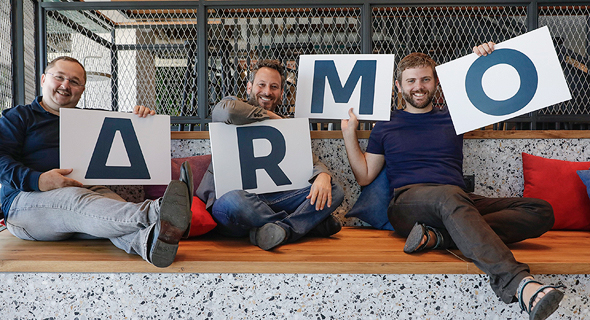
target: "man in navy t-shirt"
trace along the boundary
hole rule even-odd
[[[404,109],[392,111],[390,121],[377,123],[371,133],[365,154],[359,147],[356,131],[359,121],[350,109],[350,120],[342,120],[342,131],[350,164],[356,179],[361,186],[370,184],[385,166],[391,189],[388,217],[396,232],[408,238],[403,251],[410,253],[431,249],[457,248],[478,267],[490,276],[490,283],[495,293],[506,303],[521,301],[521,308],[530,313],[533,319],[544,319],[556,310],[564,293],[553,287],[544,287],[532,278],[528,265],[516,261],[506,244],[540,236],[552,227],[554,220],[552,208],[547,202],[537,199],[509,198],[488,198],[466,192],[462,173],[463,153],[463,135],[456,135],[447,107],[440,108],[433,106],[434,95],[439,82],[435,70],[436,63],[427,55],[420,53],[412,53],[401,60],[398,66],[395,84],[405,103]],[[474,52],[480,55],[491,54],[494,44],[490,42],[474,48]]]

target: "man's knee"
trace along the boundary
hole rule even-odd
[[[555,220],[553,209],[550,203],[544,200],[535,198],[522,198],[527,201],[527,206],[529,210],[533,211],[535,216],[538,217],[537,221],[538,221],[537,225],[541,232],[544,233],[548,231],[553,227]]]

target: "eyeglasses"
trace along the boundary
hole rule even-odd
[[[85,85],[80,83],[79,80],[68,78],[65,77],[61,75],[56,75],[52,73],[46,72],[46,74],[48,74],[52,76],[56,81],[62,83],[67,80],[68,80],[71,86],[74,87],[84,87]]]

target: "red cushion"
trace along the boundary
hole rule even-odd
[[[196,191],[211,161],[211,155],[202,155],[183,158],[175,158],[171,159],[171,176],[172,180],[178,180],[180,176],[180,168],[183,162],[187,160],[190,164],[193,175],[194,190]],[[191,209],[192,213],[192,218],[191,227],[189,233],[189,237],[205,234],[215,228],[216,224],[210,214],[205,208],[205,204],[197,197],[193,195],[193,201]],[[166,189],[167,185],[144,185],[145,199],[156,199],[162,197]]]
[[[569,229],[570,230],[590,230],[590,199],[588,195],[586,187],[577,174],[576,170],[587,170],[590,166],[590,162],[575,162],[545,158],[523,153],[522,156],[523,162],[524,188],[523,197],[537,198],[545,200],[551,204],[553,208],[555,217],[555,223],[552,229],[559,230]]]
[[[191,209],[192,213],[192,220],[190,229],[189,233],[189,237],[192,237],[202,235],[212,230],[217,225],[209,213],[206,209],[205,203],[195,196],[193,197],[193,201]]]

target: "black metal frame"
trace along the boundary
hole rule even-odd
[[[36,37],[37,75],[41,72],[47,63],[46,46],[46,23],[45,19],[47,12],[59,10],[108,10],[151,9],[197,9],[197,54],[200,58],[197,63],[197,70],[208,70],[207,19],[207,9],[245,8],[318,7],[357,7],[361,9],[361,53],[372,53],[372,8],[376,6],[398,6],[411,7],[428,6],[432,7],[441,6],[520,6],[527,7],[527,28],[532,31],[538,27],[539,6],[588,5],[587,0],[552,1],[548,0],[526,1],[503,0],[489,1],[459,0],[452,1],[432,0],[399,1],[393,0],[243,0],[227,1],[200,0],[196,1],[133,1],[103,2],[36,2]],[[26,103],[24,95],[24,52],[23,5],[21,0],[11,0],[13,8],[13,93],[14,105]],[[201,130],[206,130],[208,105],[208,78],[202,75],[198,80],[198,117],[172,117],[171,122],[179,125],[181,131],[187,124],[192,131],[197,125]],[[130,48],[115,45],[113,32],[111,44],[106,41],[102,44],[112,49],[112,82],[117,82],[116,51]],[[576,114],[576,117],[556,116],[543,116],[543,122],[556,120],[568,122],[590,122],[590,116]],[[514,121],[529,122],[532,130],[537,129],[540,120],[536,111],[525,116],[517,117]],[[113,91],[112,109],[117,111],[116,84]],[[39,77],[36,77],[38,95],[40,91]],[[198,74],[207,74],[205,71]]]

